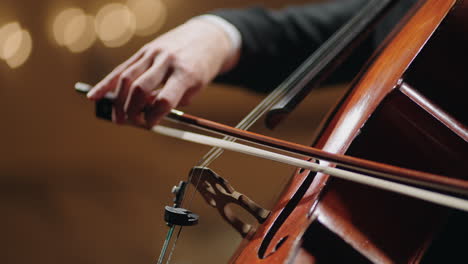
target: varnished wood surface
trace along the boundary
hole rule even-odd
[[[454,5],[456,1],[447,1],[427,0],[421,7],[374,62],[365,75],[359,79],[348,98],[344,101],[339,110],[328,125],[316,146],[333,153],[344,153],[352,143],[354,139],[383,99],[397,86],[399,80],[424,45],[444,18]],[[321,205],[315,210],[320,193],[327,183],[329,177],[325,175],[317,175],[300,202],[290,214],[288,220],[281,225],[272,237],[264,259],[258,258],[258,252],[266,234],[271,231],[282,212],[284,205],[290,201],[303,182],[307,180],[307,172],[298,172],[294,177],[292,184],[287,187],[279,200],[267,222],[263,225],[243,243],[232,260],[233,263],[289,263],[293,261],[301,243],[301,237],[311,222],[317,218],[326,226],[364,256],[375,262],[384,263],[396,261],[396,256],[389,254],[371,243],[366,235],[359,236],[356,229],[349,229],[340,219],[323,209],[329,203]],[[414,252],[408,252],[403,259],[410,259],[417,260],[418,256],[424,249],[424,244]],[[422,234],[421,237],[430,237],[433,231],[429,230],[429,234]],[[275,249],[280,241],[284,241],[279,248]]]
[[[402,263],[417,262],[422,257],[434,234],[438,232],[444,222],[449,210],[423,202],[338,180],[332,180],[328,185],[324,194],[317,212],[321,212],[318,220],[334,232],[350,234],[356,234],[363,247],[373,247],[372,250],[386,257],[386,261],[372,260],[376,262]],[[394,90],[382,103],[377,110],[362,129],[360,135],[355,139],[348,152],[358,156],[387,161],[399,165],[410,165],[414,168],[429,168],[434,171],[443,171],[446,175],[463,178],[468,167],[462,160],[468,156],[468,145],[464,144],[464,140],[399,90]],[[342,238],[347,241],[346,237]]]

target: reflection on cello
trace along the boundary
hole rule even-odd
[[[113,92],[111,118],[116,122],[151,128],[166,116],[194,125],[207,123],[170,110],[189,103],[198,92],[218,75],[220,81],[233,82],[261,91],[277,86],[236,128],[246,130],[261,116],[266,115],[267,126],[272,128],[278,125],[306,95],[309,90],[324,81],[338,81],[354,76],[349,91],[327,118],[313,144],[314,149],[297,147],[307,152],[297,153],[289,143],[279,144],[282,150],[309,157],[311,168],[297,170],[272,210],[266,210],[236,191],[223,178],[206,168],[222,152],[218,147],[210,151],[192,171],[189,179],[211,205],[217,207],[225,219],[235,227],[245,239],[232,258],[232,263],[405,263],[462,261],[466,240],[466,213],[389,191],[331,177],[329,171],[315,166],[348,168],[350,175],[361,172],[395,184],[420,188],[466,201],[466,159],[468,155],[468,140],[466,107],[459,93],[468,82],[464,69],[465,48],[468,43],[467,1],[444,0],[398,1],[365,1],[349,0],[292,8],[277,12],[257,8],[241,11],[223,10],[193,19],[148,44],[117,68],[87,94],[90,99],[98,101]],[[237,203],[256,217],[260,224],[257,229],[245,225],[224,207],[228,203]],[[179,221],[185,212],[171,210],[168,221],[172,226],[189,224]],[[357,159],[351,165],[337,158],[354,160],[343,154],[379,162],[375,163]],[[218,130],[222,134],[240,138],[220,126],[202,128]],[[174,208],[181,205],[184,192],[179,190]],[[246,134],[243,139],[253,140],[252,134]],[[160,262],[166,258],[164,247]],[[259,136],[254,140],[269,140]]]

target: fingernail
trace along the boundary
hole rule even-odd
[[[87,96],[88,99],[94,99],[95,94],[96,96],[97,91],[96,89],[92,89],[92,90],[88,92],[86,96]]]
[[[140,87],[137,87],[132,90],[130,90],[130,91],[124,105],[124,110],[127,114],[132,115],[138,114],[140,110],[139,108],[134,106],[137,105],[138,105],[142,97],[144,98],[144,93],[138,88]]]

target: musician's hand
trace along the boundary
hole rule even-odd
[[[194,19],[164,34],[146,45],[128,60],[115,69],[88,93],[88,97],[92,100],[100,100],[108,91],[117,91],[118,95],[115,104],[113,117],[114,121],[121,124],[128,122],[138,125],[144,125],[151,127],[173,108],[189,104],[193,97],[220,72],[228,70],[235,65],[238,54],[233,54],[230,40],[224,31],[216,25],[202,20]],[[142,113],[144,112],[144,121]]]

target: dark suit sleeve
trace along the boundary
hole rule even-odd
[[[238,66],[230,72],[218,77],[218,81],[245,86],[260,92],[272,90],[293,71],[341,26],[349,20],[367,1],[363,0],[346,0],[292,7],[278,11],[274,11],[259,7],[241,10],[219,10],[212,13],[225,19],[234,25],[240,32],[243,38],[241,57]],[[368,46],[355,60],[362,61],[372,52]]]

